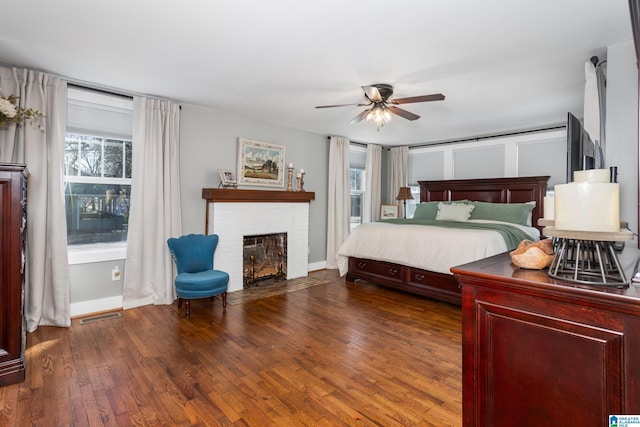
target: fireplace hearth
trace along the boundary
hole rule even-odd
[[[257,286],[267,285],[287,278],[287,233],[272,233],[270,234],[252,235],[243,237],[243,288],[245,289]]]

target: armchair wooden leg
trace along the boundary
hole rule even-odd
[[[226,291],[222,293],[222,298],[223,308],[226,308],[227,304],[227,293]]]
[[[185,300],[185,313],[186,317],[189,317],[190,315],[190,300]]]

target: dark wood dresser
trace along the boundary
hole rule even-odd
[[[545,270],[522,270],[512,264],[506,253],[451,269],[462,286],[463,322],[463,423],[464,427],[541,426],[564,426],[599,427],[608,425],[608,416],[622,414],[633,415],[640,414],[640,286],[634,284],[622,289],[577,284],[550,278]],[[623,250],[620,259],[630,278],[638,252],[632,248]]]
[[[23,381],[25,377],[25,327],[23,318],[25,265],[26,213],[26,204],[27,172],[24,165],[16,164],[0,164],[0,297],[0,386]]]

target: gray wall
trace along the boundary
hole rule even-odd
[[[285,164],[293,163],[296,170],[305,169],[305,190],[315,192],[315,200],[310,203],[310,231],[309,240],[310,248],[309,263],[320,262],[326,260],[328,158],[329,144],[326,136],[268,124],[200,107],[184,105],[181,112],[181,188],[183,233],[205,233],[205,202],[201,197],[201,188],[216,188],[220,182],[218,169],[237,170],[238,136],[278,145],[285,146]],[[269,187],[253,187],[269,191]]]

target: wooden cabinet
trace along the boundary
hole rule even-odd
[[[25,327],[23,318],[25,257],[26,221],[26,169],[24,165],[12,164],[0,164],[0,297],[0,386],[23,381],[25,377],[25,361],[24,357],[25,341]]]
[[[572,425],[584,427],[608,425],[608,416],[619,414],[640,414],[640,288],[634,285],[621,289],[579,285],[550,278],[546,271],[520,270],[511,263],[507,253],[452,269],[462,286],[463,313],[463,426],[561,426]],[[633,259],[625,264],[633,266]]]

